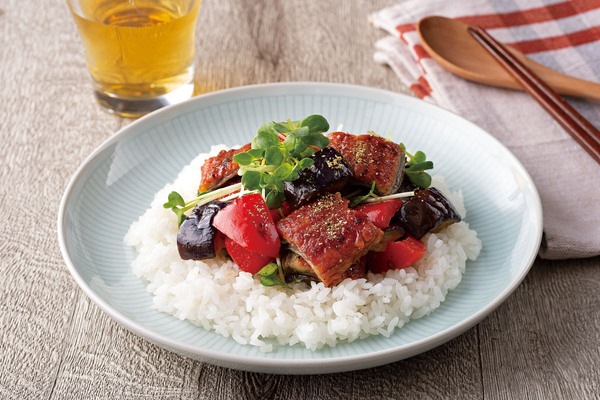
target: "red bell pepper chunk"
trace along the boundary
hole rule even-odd
[[[365,214],[370,221],[380,229],[385,229],[389,227],[390,220],[398,211],[403,203],[399,198],[385,201],[360,205],[354,208],[355,211]]]
[[[287,201],[282,201],[280,209],[270,209],[269,211],[273,219],[273,222],[276,224],[278,221],[292,213],[294,211],[291,207]],[[283,212],[283,216],[281,215]]]
[[[262,269],[266,265],[273,261],[273,257],[265,256],[245,249],[230,238],[225,238],[225,246],[230,256],[242,271],[248,272],[254,275]]]
[[[269,211],[273,220],[274,223],[276,224],[282,217],[280,214],[278,209],[270,209]]]
[[[390,269],[401,269],[413,265],[422,258],[426,251],[426,247],[423,242],[408,235],[406,238],[400,241],[393,242],[389,242],[384,252],[370,252],[367,256],[367,261],[371,272],[380,273],[384,272]]]
[[[284,216],[288,216],[290,214],[294,211],[287,201],[282,201],[281,206],[282,211],[284,215]]]
[[[271,215],[264,200],[260,194],[256,193],[240,197],[217,213],[213,220],[213,226],[239,245],[249,251],[274,258],[278,256],[280,247],[280,240]]]

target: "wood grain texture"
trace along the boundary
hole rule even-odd
[[[382,367],[337,374],[306,376],[266,375],[233,370],[196,362],[164,350],[122,329],[87,298],[72,280],[61,257],[56,236],[56,220],[60,199],[70,177],[93,149],[129,122],[106,113],[95,104],[77,32],[63,0],[32,1],[0,0],[0,139],[0,217],[2,221],[0,232],[0,399],[291,399],[334,398],[361,399],[431,399],[598,398],[600,375],[600,303],[600,259],[561,261],[537,261],[529,275],[508,301],[477,326],[444,345],[423,354]],[[373,63],[373,42],[384,34],[368,24],[367,14],[391,4],[394,0],[320,1],[203,1],[197,31],[197,68],[195,76],[199,93],[242,85],[281,81],[322,81],[358,84],[408,93],[389,69]]]
[[[484,387],[492,389],[493,398],[564,398],[591,399],[600,398],[600,268],[597,259],[566,261],[552,261],[538,260],[524,281],[511,298],[490,317],[479,324]]]

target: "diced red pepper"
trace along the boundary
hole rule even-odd
[[[280,209],[271,209],[269,210],[275,224],[280,220],[285,217],[292,213],[294,211],[291,207],[287,201],[283,201],[282,200]],[[283,218],[281,214],[281,213],[283,213]]]
[[[264,200],[260,194],[256,193],[240,197],[217,213],[213,220],[213,226],[239,245],[249,251],[274,258],[278,256],[280,247],[280,240],[271,215]]]
[[[284,216],[287,216],[293,212],[294,210],[287,201],[282,201],[281,206]]]
[[[380,202],[363,204],[354,208],[355,211],[365,214],[370,221],[380,229],[385,229],[389,227],[390,220],[400,208],[403,203],[399,198]]]
[[[406,238],[400,241],[390,242],[387,246],[385,251],[381,252],[370,252],[367,256],[367,261],[371,272],[380,273],[384,272],[390,269],[401,269],[412,265],[422,258],[426,251],[426,247],[423,242],[408,235]]]
[[[274,223],[276,224],[282,217],[280,214],[278,209],[270,209],[269,211],[273,220]]]
[[[266,265],[273,261],[273,257],[265,256],[261,254],[247,250],[229,238],[225,238],[225,246],[230,256],[242,271],[248,272],[254,275]]]

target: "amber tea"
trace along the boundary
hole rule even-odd
[[[178,102],[191,97],[193,90],[194,42],[196,19],[201,0],[67,0],[78,28],[86,51],[86,62],[92,78],[98,100],[104,106],[124,116],[139,116],[167,104]]]

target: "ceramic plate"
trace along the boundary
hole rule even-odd
[[[259,372],[294,374],[328,373],[367,368],[403,359],[438,346],[472,327],[505,300],[524,278],[535,258],[541,241],[542,215],[539,197],[530,176],[518,160],[493,137],[463,118],[413,97],[371,88],[338,84],[297,82],[248,86],[202,95],[182,104],[160,110],[130,124],[101,145],[80,167],[68,185],[60,206],[58,228],[61,250],[72,275],[86,294],[113,319],[134,333],[160,346],[183,355],[217,365]],[[261,352],[258,348],[244,345],[152,309],[152,297],[145,289],[145,282],[133,275],[130,265],[136,252],[124,244],[123,239],[129,227],[149,206],[153,196],[199,153],[209,151],[211,144],[241,145],[248,142],[260,124],[266,121],[302,118],[311,114],[325,115],[334,130],[341,123],[347,132],[362,133],[370,130],[386,135],[391,132],[393,140],[409,144],[409,148],[423,150],[435,164],[435,173],[443,175],[454,189],[462,189],[468,214],[466,220],[482,240],[483,248],[478,260],[468,263],[463,280],[440,307],[428,316],[408,323],[389,338],[378,336],[312,351],[300,346],[283,346],[270,353]]]

